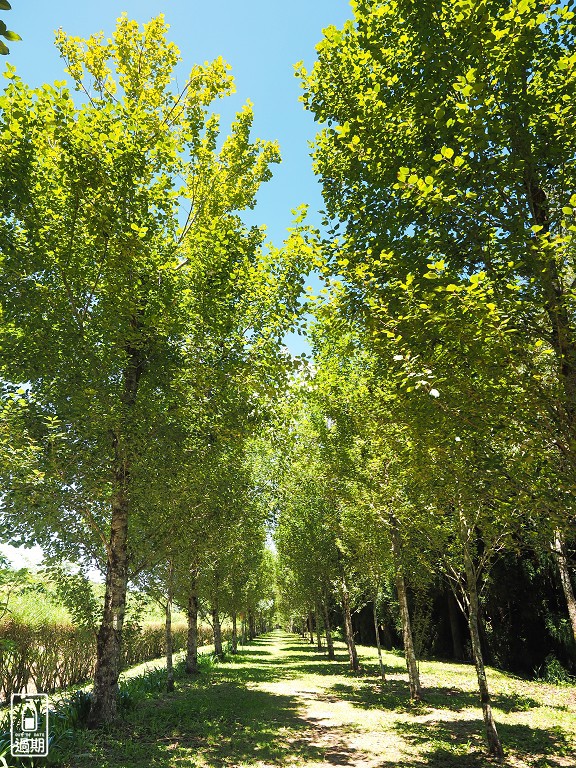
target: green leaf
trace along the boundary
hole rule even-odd
[[[444,146],[445,147],[442,147],[440,151],[442,156],[443,156],[448,159],[452,158],[454,154],[454,150],[452,148]]]
[[[0,0],[0,9],[3,10],[11,10],[11,6],[8,0]]]
[[[19,41],[22,39],[21,36],[14,32],[9,30],[5,31],[7,32],[2,33],[5,38],[11,41]]]
[[[9,52],[9,48],[5,45],[3,41],[0,40],[0,55],[7,55]]]

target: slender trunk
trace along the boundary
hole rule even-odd
[[[462,513],[460,519],[461,542],[463,546],[464,561],[466,578],[468,611],[468,619],[473,653],[487,738],[489,754],[502,759],[504,752],[498,734],[491,707],[491,701],[481,648],[479,625],[479,609],[477,579],[477,575],[470,552],[469,545],[471,537],[471,531]]]
[[[197,577],[193,576],[190,585],[190,590],[188,594],[187,611],[187,652],[185,666],[185,670],[187,674],[198,674],[200,671],[198,665],[198,600],[196,578]]]
[[[246,645],[247,639],[247,625],[246,618],[244,614],[242,614],[241,629],[241,638],[242,646]]]
[[[573,467],[576,457],[576,341],[571,320],[571,292],[564,284],[558,268],[556,259],[543,249],[534,263],[534,277],[541,286],[545,301],[544,307],[549,319],[550,339],[559,363],[559,377],[564,392],[563,415],[570,436],[568,448],[569,458]],[[543,227],[540,236],[543,240],[550,232],[550,216],[548,195],[536,170],[532,155],[531,137],[525,132],[519,136],[520,140],[515,148],[524,159],[524,185],[534,224]]]
[[[89,719],[90,728],[111,722],[115,717],[117,712],[118,681],[121,668],[122,631],[125,612],[127,585],[127,546],[128,524],[128,501],[122,492],[112,501],[112,519],[110,541],[108,554],[103,615],[97,638],[97,656],[94,681],[94,693]]]
[[[316,629],[317,649],[321,651],[322,649],[322,645],[320,625],[320,618],[319,607],[317,603],[315,606],[315,619]]]
[[[237,636],[237,616],[236,612],[233,612],[232,617],[232,646],[231,650],[232,654],[236,654],[237,652],[238,639]]]
[[[557,440],[556,445],[573,470],[576,466],[576,338],[571,317],[572,286],[564,282],[558,268],[557,259],[544,248],[535,263],[534,279],[540,283],[545,300],[544,307],[549,319],[550,340],[558,362],[558,372],[564,395],[561,412],[564,425],[563,433],[568,435],[567,441]],[[550,232],[550,205],[545,186],[539,178],[533,158],[532,139],[527,128],[518,126],[515,149],[524,161],[524,186],[533,221],[542,228],[540,235],[543,241]],[[556,531],[552,548],[556,558],[568,609],[573,635],[576,642],[576,601],[567,565],[565,547],[560,531]]]
[[[211,611],[213,626],[213,632],[215,653],[218,658],[222,659],[224,655],[223,652],[222,643],[221,626],[220,621],[219,612],[217,607],[213,606]]]
[[[174,690],[173,648],[172,628],[171,615],[172,603],[171,598],[166,605],[165,632],[166,657],[167,675],[167,691],[170,692]]]
[[[328,658],[332,660],[335,658],[334,647],[328,608],[326,601],[324,601],[323,604],[324,621],[325,627],[326,641],[328,653]]]
[[[349,594],[345,580],[343,579],[341,584],[342,606],[344,615],[345,635],[348,649],[350,666],[351,670],[355,672],[359,670],[359,662],[354,637],[350,606]]]
[[[558,529],[555,533],[554,541],[552,545],[553,554],[556,561],[567,605],[574,640],[576,643],[576,600],[569,570],[565,542],[560,531]]]
[[[308,628],[309,640],[310,644],[314,644],[313,625],[312,612],[309,612],[307,621],[308,623]]]
[[[165,620],[165,635],[167,679],[167,691],[170,692],[174,690],[173,646],[172,627],[172,563],[170,563],[169,572],[168,592],[166,605]]]
[[[451,591],[448,595],[448,603],[449,617],[453,649],[453,657],[457,660],[464,660],[464,653],[459,619],[460,613],[455,599]]]
[[[392,520],[392,552],[394,561],[395,579],[402,623],[404,650],[409,679],[410,699],[416,701],[421,699],[422,693],[417,660],[414,647],[405,579],[403,573],[401,557],[401,542],[396,520]]]
[[[255,639],[256,635],[255,619],[252,611],[249,611],[248,614],[249,637],[250,641],[251,640]]]
[[[560,441],[555,442],[561,453],[569,462],[573,470],[576,465],[576,340],[571,315],[572,287],[563,281],[557,265],[557,259],[544,249],[537,261],[534,278],[540,282],[545,299],[545,308],[549,321],[550,338],[558,363],[558,371],[564,394],[562,414],[565,427],[564,432],[568,434],[567,446]],[[524,161],[524,185],[534,224],[540,225],[542,239],[550,233],[550,206],[545,186],[539,178],[533,158],[532,139],[528,129],[518,122],[515,149]],[[567,604],[573,635],[576,642],[576,601],[567,565],[565,547],[560,532],[556,530],[552,548],[556,559]]]
[[[128,364],[123,373],[122,392],[120,396],[123,412],[121,432],[112,432],[114,494],[112,498],[110,536],[107,557],[107,566],[103,615],[97,638],[97,651],[92,702],[88,723],[91,728],[113,721],[117,714],[118,680],[121,668],[122,634],[125,612],[128,575],[128,538],[130,467],[130,452],[124,444],[123,437],[125,429],[129,426],[131,410],[135,404],[144,361],[142,347],[135,348],[127,344],[126,351]],[[135,331],[139,328],[138,317],[131,317],[131,325]]]
[[[375,633],[377,649],[378,651],[379,665],[381,677],[384,682],[386,681],[385,671],[380,640],[378,620],[377,616],[376,601],[376,597],[373,602],[373,616]]]

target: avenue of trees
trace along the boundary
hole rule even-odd
[[[112,39],[57,36],[57,44],[76,95],[62,82],[32,90],[7,66],[8,85],[0,101],[2,181],[0,199],[1,539],[14,544],[41,544],[48,561],[100,567],[107,581],[99,625],[91,723],[98,726],[115,718],[128,585],[153,597],[165,610],[168,670],[171,666],[171,611],[176,604],[188,619],[187,672],[197,673],[199,611],[210,616],[217,655],[222,655],[222,618],[231,621],[233,651],[241,631],[252,637],[277,615],[334,658],[334,636],[342,630],[353,672],[359,669],[356,641],[359,612],[367,612],[374,642],[403,645],[412,701],[426,697],[417,657],[435,651],[431,626],[444,606],[453,657],[474,662],[490,755],[503,756],[485,668],[486,657],[511,668],[521,649],[539,664],[556,654],[568,671],[576,672],[576,605],[573,558],[576,524],[576,54],[573,1],[550,5],[536,0],[354,1],[354,18],[341,29],[326,28],[312,70],[298,66],[305,106],[319,125],[312,158],[327,209],[321,233],[298,221],[280,249],[264,243],[263,229],[245,226],[241,217],[280,158],[276,144],[251,138],[252,110],[245,105],[223,140],[213,103],[233,91],[233,77],[222,58],[194,68],[180,93],[170,90],[179,52],[168,40],[162,16],[142,27],[122,16]],[[303,325],[307,312],[312,361],[297,361],[283,347],[285,332]],[[324,285],[317,297],[302,297],[310,272]],[[527,616],[505,595],[529,590]],[[538,649],[530,645],[531,620],[548,633]],[[276,554],[266,545],[271,530]]]

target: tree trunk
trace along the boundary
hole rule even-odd
[[[185,670],[187,674],[198,674],[200,671],[198,665],[198,600],[196,578],[192,577],[190,588],[188,595],[187,612],[187,652],[185,666]]]
[[[167,683],[166,688],[168,692],[174,691],[174,679],[173,656],[172,618],[172,598],[171,589],[170,589],[166,603],[165,624],[165,645],[166,655]]]
[[[561,453],[569,462],[573,469],[576,465],[576,342],[571,315],[572,291],[568,283],[565,284],[559,272],[556,260],[543,250],[535,265],[534,279],[540,282],[545,299],[545,309],[549,320],[550,340],[558,362],[558,371],[564,394],[562,412],[565,429],[561,431],[569,435],[567,444],[563,446],[563,441],[557,440],[556,445]],[[515,149],[523,156],[525,170],[524,175],[524,185],[534,224],[542,226],[541,237],[550,234],[550,207],[545,187],[538,176],[532,158],[532,138],[525,127],[517,133],[523,138]],[[556,559],[565,596],[574,639],[576,642],[576,601],[567,564],[565,545],[561,533],[557,530],[551,547]]]
[[[564,447],[560,441],[555,442],[561,453],[567,458],[573,469],[576,464],[576,340],[571,319],[571,290],[564,286],[555,259],[543,253],[535,278],[542,281],[545,300],[545,308],[548,315],[551,341],[558,361],[560,378],[564,392],[563,415],[566,428],[564,432],[569,435],[568,442]],[[542,235],[550,232],[549,203],[545,189],[538,179],[531,159],[526,164],[524,183],[534,222],[543,228]],[[552,545],[566,601],[574,639],[576,643],[576,602],[568,568],[565,545],[561,532],[557,529]],[[531,151],[530,137],[528,135],[525,145]]]
[[[448,595],[448,603],[449,617],[453,649],[453,657],[457,660],[463,660],[465,656],[463,648],[462,638],[459,619],[461,613],[458,608],[456,601],[451,591]]]
[[[111,722],[115,718],[117,710],[118,682],[121,664],[122,629],[124,620],[127,588],[127,544],[128,522],[128,501],[122,493],[112,501],[112,521],[107,566],[103,617],[99,630],[97,640],[97,656],[94,681],[94,692],[89,719],[90,728]]]
[[[410,699],[414,701],[420,701],[422,694],[418,666],[414,648],[406,586],[402,568],[401,553],[401,542],[396,521],[392,521],[392,551],[394,562],[395,580],[402,622],[404,650],[409,679]]]
[[[571,290],[564,286],[555,258],[544,250],[539,254],[540,258],[534,261],[535,266],[534,277],[541,287],[545,300],[544,307],[549,319],[550,340],[555,352],[559,367],[560,380],[564,393],[564,420],[567,427],[566,432],[570,435],[568,449],[573,466],[576,450],[575,438],[576,430],[576,341],[571,320]],[[545,188],[537,174],[532,158],[531,138],[528,134],[523,136],[523,143],[517,147],[525,162],[524,183],[528,202],[532,215],[532,223],[542,226],[540,236],[543,240],[550,232],[549,202]]]
[[[218,608],[213,606],[211,610],[212,619],[213,625],[213,630],[215,653],[218,658],[223,659],[224,655],[223,653],[222,642],[221,627],[219,613]]]
[[[256,635],[255,619],[252,611],[249,611],[248,614],[249,636],[250,641],[251,640],[255,639]]]
[[[320,620],[319,607],[317,603],[315,606],[315,618],[316,630],[317,648],[320,652],[322,649],[322,645],[320,625]]]
[[[383,661],[381,645],[380,641],[378,621],[377,617],[376,602],[376,597],[373,602],[373,616],[377,649],[378,651],[379,665],[381,677],[384,682],[386,681],[384,664]]]
[[[344,616],[345,628],[345,635],[348,649],[350,666],[351,670],[355,672],[359,670],[359,662],[354,637],[350,606],[349,594],[345,580],[343,579],[341,584],[342,604]]]
[[[504,752],[497,731],[491,707],[491,702],[482,654],[479,629],[479,611],[477,577],[469,548],[471,532],[467,522],[461,512],[460,519],[461,542],[463,546],[464,561],[466,577],[468,612],[468,618],[472,647],[473,656],[476,669],[482,709],[487,738],[489,754],[502,759]]]
[[[323,604],[324,621],[325,627],[326,641],[328,653],[328,658],[332,660],[335,658],[334,646],[330,623],[328,607],[326,601],[324,601]]]
[[[107,567],[103,615],[97,638],[97,651],[92,702],[88,722],[90,728],[111,722],[117,715],[118,681],[121,666],[122,634],[125,612],[128,576],[128,530],[129,508],[128,490],[130,483],[130,455],[123,443],[122,433],[114,432],[112,436],[114,494],[112,498],[110,537],[107,555]],[[135,404],[143,365],[143,352],[141,347],[135,348],[127,344],[126,351],[129,362],[123,373],[122,388],[120,399],[123,409],[123,427],[128,428],[131,410]],[[138,330],[138,317],[131,317],[131,325],[134,330]]]
[[[236,612],[233,612],[232,617],[232,646],[231,650],[232,654],[236,654],[237,652],[238,639],[237,636],[237,616]]]
[[[565,542],[560,531],[558,529],[555,533],[554,541],[552,545],[553,554],[556,561],[567,605],[574,640],[576,643],[576,600],[568,566]]]
[[[312,612],[309,611],[308,614],[308,620],[307,618],[308,628],[309,640],[310,644],[314,644],[313,623]]]

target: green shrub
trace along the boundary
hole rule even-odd
[[[544,661],[544,668],[538,668],[536,675],[537,679],[556,685],[571,684],[575,682],[575,678],[571,675],[567,671],[553,654],[549,654]]]

